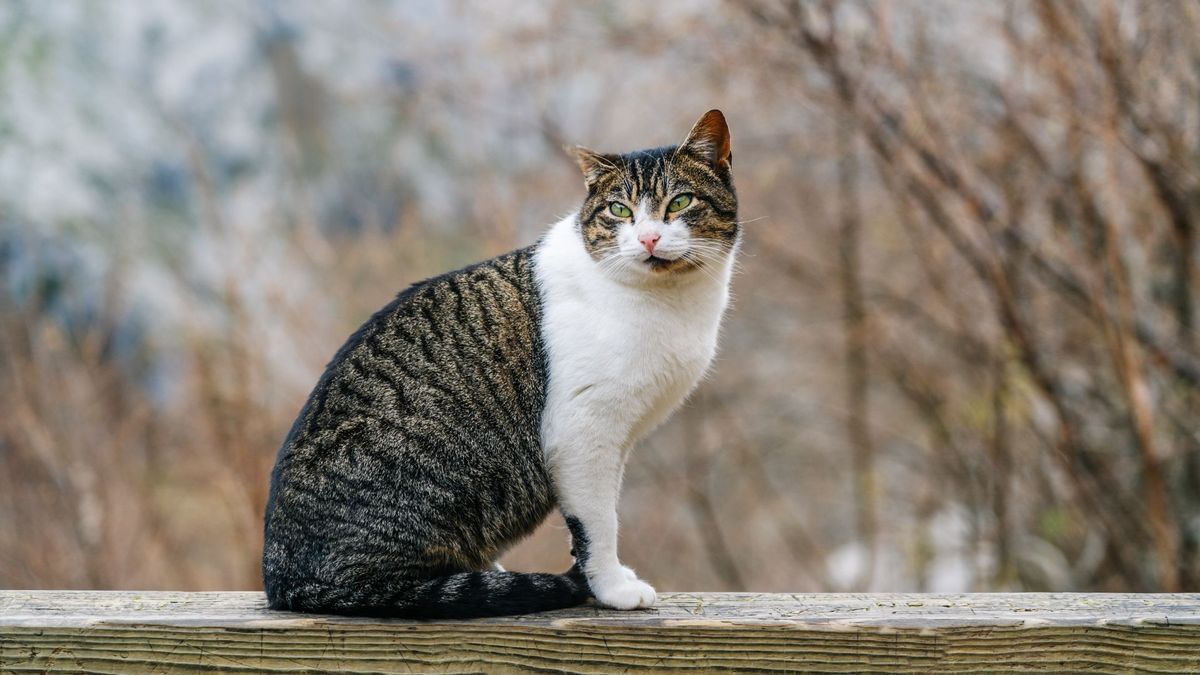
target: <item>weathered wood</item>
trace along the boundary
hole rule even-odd
[[[713,670],[876,672],[994,671],[1200,672],[1200,594],[979,594],[961,595],[893,594],[665,594],[653,611],[617,612],[588,607],[521,617],[433,623],[301,615],[268,611],[262,593],[96,592],[0,591],[0,671],[121,673],[214,670],[233,672],[286,672],[348,670],[359,673],[536,671],[561,672]]]

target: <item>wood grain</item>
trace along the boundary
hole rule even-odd
[[[665,594],[653,611],[617,612],[588,607],[520,617],[434,623],[289,614],[267,610],[262,593],[0,591],[0,672],[158,673],[209,670],[228,672],[304,672],[339,670],[360,673],[431,672],[559,672],[666,671],[979,672],[1018,671],[1071,672],[1200,672],[1200,595],[1194,594]]]

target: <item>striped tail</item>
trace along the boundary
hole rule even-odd
[[[458,573],[421,581],[407,581],[397,587],[386,589],[355,589],[344,592],[308,587],[271,598],[272,609],[348,615],[422,619],[460,619],[523,614],[572,607],[583,603],[592,596],[586,580],[577,567],[573,567],[566,574],[524,573],[501,571],[475,571]]]

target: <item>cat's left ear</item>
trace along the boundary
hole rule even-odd
[[[704,114],[694,125],[682,147],[704,159],[715,168],[729,170],[732,162],[730,133],[724,116],[720,110],[714,109]]]
[[[602,176],[611,171],[617,170],[616,157],[595,152],[582,146],[565,146],[564,150],[576,160],[584,176],[585,184],[589,188]]]

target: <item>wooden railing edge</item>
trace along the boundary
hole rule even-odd
[[[422,622],[294,614],[268,611],[261,592],[195,593],[149,591],[0,591],[0,672],[160,672],[201,667],[249,672],[275,670],[305,671],[432,672],[548,670],[570,672],[705,670],[848,670],[890,672],[1059,670],[1200,672],[1200,594],[763,594],[667,593],[651,611],[617,612],[590,606],[527,616],[443,622]]]

